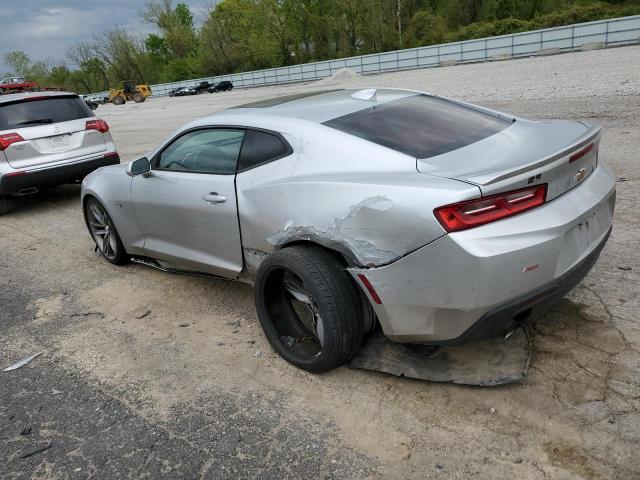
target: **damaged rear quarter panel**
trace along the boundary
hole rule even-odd
[[[238,174],[236,184],[243,246],[249,271],[255,270],[264,256],[254,252],[270,253],[290,243],[303,240],[320,244],[341,252],[354,266],[369,267],[386,265],[442,236],[444,232],[432,213],[436,206],[479,196],[478,188],[462,182],[417,173],[416,159],[321,125],[305,124],[304,135],[282,132],[294,149],[292,155]]]

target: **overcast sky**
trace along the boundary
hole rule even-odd
[[[144,7],[146,0],[0,0],[0,76],[9,70],[2,59],[5,53],[15,50],[24,50],[32,60],[43,60],[49,58],[63,60],[68,46],[80,41],[90,40],[94,33],[116,25],[120,25],[130,31],[145,34],[154,30],[152,25],[143,23],[138,14]],[[206,10],[205,6],[211,2],[204,0],[179,0],[190,6],[197,23],[203,19]]]

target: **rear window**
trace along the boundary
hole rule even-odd
[[[39,125],[63,122],[90,117],[94,116],[91,110],[89,109],[84,100],[76,96],[57,96],[53,97],[43,97],[37,100],[25,100],[4,104],[0,104],[0,130],[4,130],[16,128],[22,128]]]
[[[416,95],[376,106],[325,122],[325,125],[418,158],[426,158],[438,155],[469,145],[492,135],[509,126],[512,122],[450,101],[425,95]]]
[[[238,171],[242,171],[288,155],[293,151],[282,139],[275,135],[264,132],[252,130],[248,130],[243,143],[240,158],[238,164]]]

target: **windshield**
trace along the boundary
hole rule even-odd
[[[387,147],[417,158],[426,158],[442,154],[471,144],[491,136],[509,126],[512,122],[445,99],[420,94],[375,106],[350,114],[327,121],[325,125]]]
[[[42,97],[36,100],[30,99],[13,102],[5,104],[0,104],[0,131],[15,128],[21,128],[51,123],[57,123],[86,118],[94,116],[92,112],[81,98],[74,96],[60,96]]]

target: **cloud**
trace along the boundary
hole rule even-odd
[[[2,24],[0,28],[0,75],[10,69],[1,61],[5,53],[15,50],[24,50],[33,61],[49,59],[60,61],[64,59],[67,49],[74,43],[91,40],[94,34],[115,26],[119,26],[133,33],[144,35],[154,30],[153,26],[145,23],[139,18],[139,12],[144,8],[145,0],[19,0],[2,7]],[[196,19],[204,15],[206,11],[202,0],[180,0],[189,5]]]

